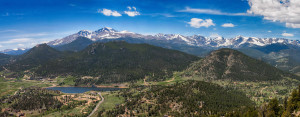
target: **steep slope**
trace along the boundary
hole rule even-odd
[[[295,74],[299,76],[300,76],[300,66],[296,66],[293,70],[293,71],[297,71]]]
[[[10,60],[13,56],[1,53],[0,54],[0,65],[3,65],[9,63]]]
[[[270,64],[275,67],[284,71],[290,72],[291,73],[295,73],[300,72],[297,68],[297,66],[300,66],[300,49],[299,47],[287,44],[273,44],[265,46],[257,47],[248,48],[250,47],[236,49],[246,54],[247,55],[252,57],[263,61]]]
[[[76,40],[75,40],[70,43],[64,45],[58,46],[55,47],[55,49],[62,51],[76,51],[74,52],[80,51],[87,47],[89,45],[95,42],[93,42],[93,41],[85,37],[77,37]]]
[[[89,46],[85,49],[81,51],[57,60],[56,61],[52,61],[37,68],[33,71],[38,75],[42,76],[57,75],[66,75],[89,76],[93,76],[98,78],[96,79],[80,79],[76,82],[79,84],[99,83],[108,82],[119,82],[132,81],[142,79],[146,76],[148,76],[150,80],[162,80],[166,78],[171,76],[173,71],[179,71],[185,69],[191,62],[199,59],[198,57],[173,50],[166,49],[146,44],[131,44],[124,42],[109,42],[107,43],[95,43]]]
[[[283,78],[284,77],[286,77],[299,78],[295,76],[284,72],[274,67],[259,60],[257,60],[247,56],[244,54],[238,51],[230,49],[221,49],[219,50],[213,51],[210,55],[201,60],[196,62],[190,66],[187,70],[187,75],[195,75],[206,78],[211,80],[224,79],[228,79],[238,81],[260,81],[279,80]]]
[[[6,66],[7,68],[8,69],[12,71],[21,71],[30,69],[36,67],[49,61],[55,59],[60,56],[61,56],[61,53],[53,48],[49,46],[46,44],[41,44],[34,47],[27,52],[22,55],[18,56],[16,56],[14,62]]]
[[[267,54],[271,53],[272,52],[278,52],[282,50],[288,49],[291,47],[287,46],[289,45],[283,44],[277,43],[279,44],[273,44],[265,46],[257,47],[253,48],[259,50]]]

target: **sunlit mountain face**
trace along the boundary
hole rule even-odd
[[[25,0],[0,0],[0,117],[41,117],[150,117],[209,117],[295,117],[300,116],[300,0],[294,0]]]

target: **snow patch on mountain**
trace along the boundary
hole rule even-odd
[[[85,37],[93,41],[100,41],[104,39],[116,39],[129,37],[134,39],[155,40],[159,40],[174,43],[192,46],[205,47],[210,47],[219,48],[223,47],[234,48],[239,48],[245,46],[264,46],[277,43],[288,44],[297,45],[295,46],[300,46],[300,42],[297,40],[290,40],[282,38],[266,38],[248,37],[238,36],[234,38],[225,39],[225,38],[218,36],[220,37],[204,37],[200,35],[186,36],[185,36],[178,34],[164,34],[160,33],[155,35],[145,35],[127,31],[118,31],[114,29],[108,27],[104,27],[104,28],[94,31],[82,30],[77,33],[68,36],[64,38],[55,40],[48,43],[48,45],[59,46],[57,45],[62,45],[70,43],[80,36]]]

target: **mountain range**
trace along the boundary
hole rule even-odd
[[[234,38],[230,38],[226,39],[222,37],[206,37],[198,35],[189,36],[185,36],[178,34],[161,34],[161,33],[154,35],[145,35],[127,31],[118,31],[109,27],[105,27],[95,31],[82,30],[74,34],[67,36],[63,38],[48,42],[47,44],[54,47],[63,45],[68,44],[74,41],[79,37],[84,37],[90,41],[96,42],[99,41],[123,40],[139,43],[148,43],[153,44],[160,43],[178,45],[182,46],[197,47],[208,49],[225,48],[233,48],[254,47],[261,47],[274,44],[282,44],[295,46],[300,47],[300,40],[292,40],[281,38],[268,38],[248,37],[238,36]],[[16,55],[24,53],[29,50],[25,48],[20,48],[16,49],[7,49],[0,52],[12,55]],[[167,47],[168,45],[164,46]]]
[[[284,44],[289,44],[297,46],[300,46],[300,41],[298,40],[290,40],[282,38],[266,38],[248,37],[238,36],[234,38],[226,39],[222,37],[216,37],[214,38],[210,37],[206,37],[198,35],[189,36],[185,36],[178,34],[164,34],[150,35],[146,35],[125,31],[118,31],[114,29],[107,27],[105,27],[95,31],[82,30],[77,33],[71,35],[66,37],[49,42],[48,45],[50,45],[54,46],[67,44],[77,39],[77,37],[85,37],[93,41],[100,41],[106,39],[111,39],[111,40],[115,39],[124,38],[131,38],[147,40],[154,40],[163,41],[171,43],[185,45],[201,47],[209,48],[213,47],[214,48],[238,48],[246,46],[265,46],[267,45],[279,43]]]
[[[198,35],[189,36],[185,36],[178,34],[168,34],[146,35],[136,33],[127,31],[118,31],[109,27],[105,27],[95,31],[82,30],[77,33],[68,36],[63,38],[48,42],[47,45],[61,51],[72,51],[76,52],[82,50],[92,43],[98,42],[121,41],[119,40],[125,41],[129,43],[145,43],[165,48],[177,50],[198,56],[203,57],[207,56],[210,52],[222,48],[230,48],[238,50],[242,52],[247,55],[257,59],[262,60],[282,70],[287,71],[294,73],[300,72],[300,40],[292,40],[281,38],[266,38],[248,37],[238,36],[234,38],[226,39],[222,37],[206,37]],[[12,55],[19,55],[24,53],[30,49],[16,49],[14,50],[6,50],[1,52]]]
[[[0,51],[0,53],[2,53],[10,55],[19,55],[23,54],[29,50],[28,48],[18,48],[14,49],[7,49]]]
[[[222,48],[230,48],[238,50],[242,52],[247,55],[266,62],[282,70],[287,71],[294,73],[300,72],[300,40],[292,40],[281,38],[266,38],[248,37],[238,36],[234,38],[226,39],[222,37],[206,37],[198,35],[189,36],[185,36],[177,34],[168,34],[146,35],[125,31],[118,31],[111,28],[105,27],[95,31],[91,31],[83,30],[71,35],[64,38],[52,41],[46,44],[51,46],[60,50],[79,51],[91,43],[98,42],[106,42],[116,40],[123,40],[130,43],[147,43],[152,45],[159,46],[165,48],[177,50],[181,51],[198,56],[203,57],[207,56],[210,52]]]
[[[210,80],[225,79],[244,81],[257,81],[280,80],[286,77],[298,79],[296,76],[280,70],[275,67],[260,60],[255,59],[246,55],[239,51],[227,48],[220,49],[212,52],[207,56],[202,59],[196,56],[184,53],[179,51],[167,49],[147,44],[133,44],[122,41],[117,41],[89,43],[82,43],[82,41],[88,39],[84,37],[78,37],[78,39],[68,44],[70,46],[56,46],[61,48],[66,47],[75,47],[71,45],[78,43],[86,45],[88,46],[76,52],[70,51],[60,51],[46,44],[41,44],[34,47],[23,54],[18,56],[11,56],[3,54],[3,60],[10,60],[3,65],[4,69],[16,73],[15,77],[24,74],[34,77],[52,77],[72,75],[80,78],[76,81],[77,85],[86,84],[90,85],[102,83],[124,82],[140,80],[142,77],[152,81],[160,81],[170,77],[172,77],[174,71],[181,71],[185,70],[184,74],[188,76],[194,76],[206,78]],[[88,79],[83,79],[79,77],[93,77]]]

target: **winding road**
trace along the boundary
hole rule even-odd
[[[101,92],[98,92],[99,96],[101,97],[101,101],[97,104],[93,111],[89,114],[90,115],[86,117],[91,117],[97,110],[101,104],[102,102],[103,104],[104,98],[101,94]]]

